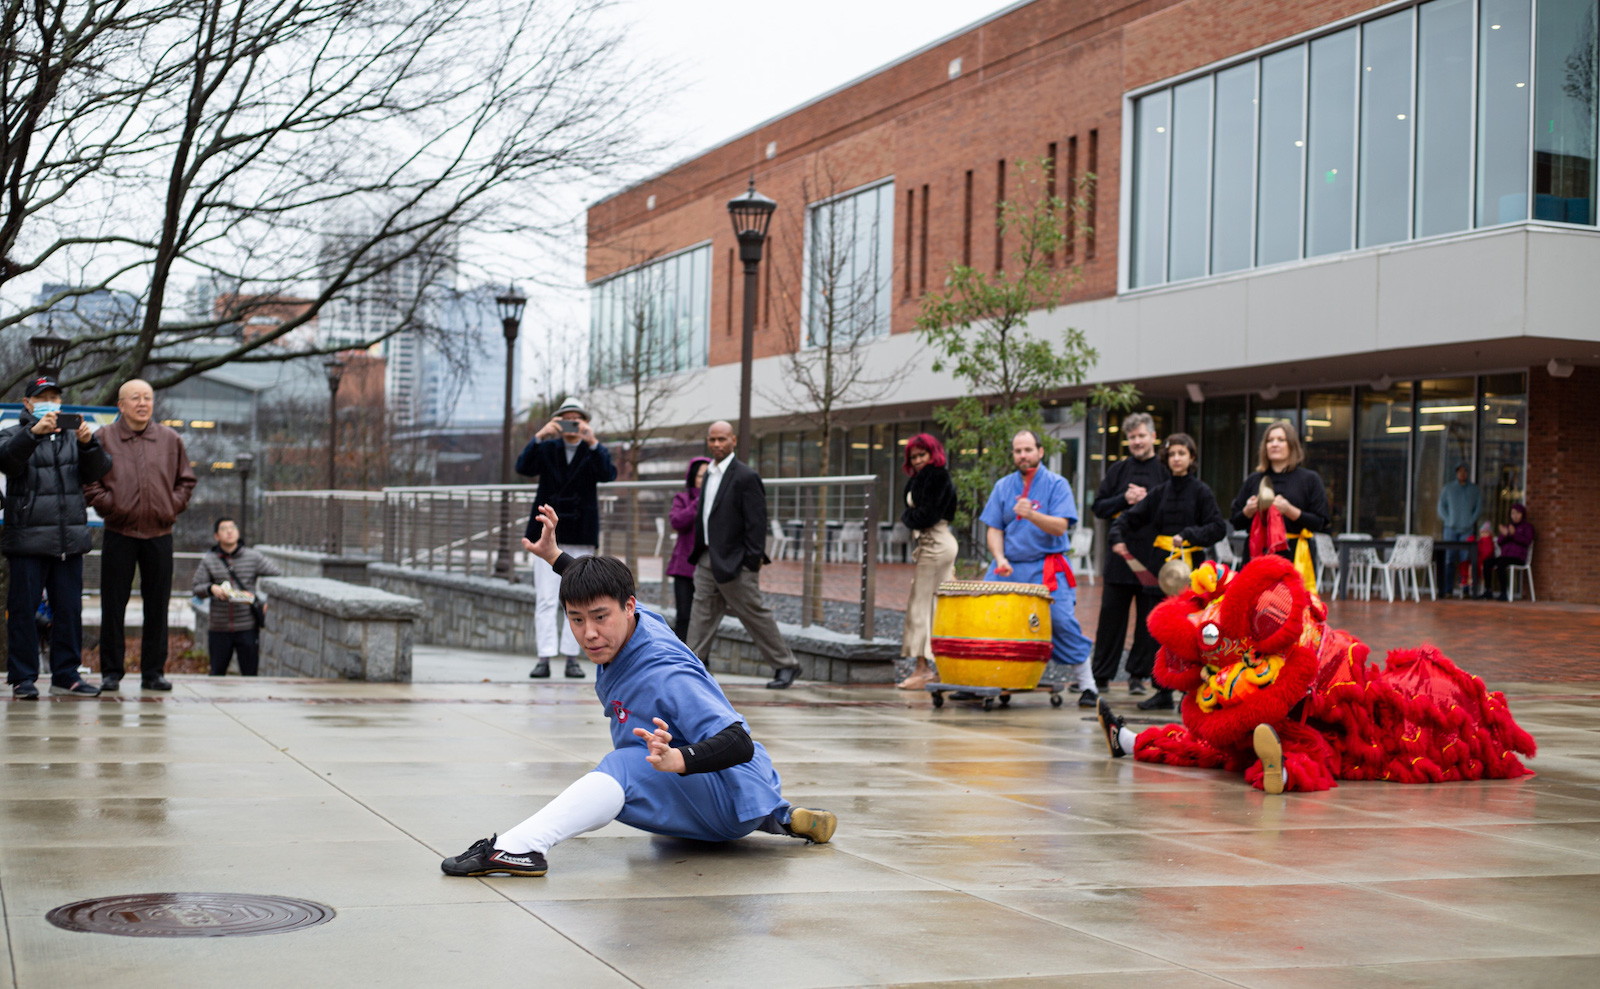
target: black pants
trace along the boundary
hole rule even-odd
[[[139,572],[143,612],[141,678],[147,682],[163,675],[168,651],[167,617],[173,574],[173,538],[171,534],[149,539],[138,539],[107,530],[104,537],[102,567],[102,608],[101,675],[121,677],[125,675],[125,611],[130,597],[135,569]]]
[[[241,676],[257,676],[259,663],[259,634],[257,628],[247,630],[233,631],[212,631],[208,633],[208,645],[210,661],[209,675],[222,676],[226,675],[231,657],[237,654]]]
[[[694,594],[694,577],[673,576],[676,613],[674,624],[674,631],[682,641],[686,642],[692,610]]]
[[[1499,594],[1509,589],[1509,571],[1511,567],[1525,565],[1526,561],[1520,558],[1505,556],[1496,556],[1484,562],[1482,567],[1484,591]]]
[[[1132,585],[1106,582],[1101,584],[1102,594],[1091,669],[1097,686],[1103,686],[1116,678],[1126,636],[1129,605],[1134,604],[1136,624],[1133,643],[1126,662],[1127,676],[1142,679],[1151,677],[1158,645],[1149,632],[1148,621],[1150,613],[1159,600],[1154,594],[1144,593],[1139,584]]]
[[[7,635],[8,643],[7,680],[9,684],[32,683],[40,673],[40,645],[36,614],[41,599],[47,597],[51,614],[50,633],[50,664],[53,684],[67,688],[78,679],[77,670],[81,657],[82,555],[72,555],[64,559],[39,556],[8,556],[9,584],[7,599]]]

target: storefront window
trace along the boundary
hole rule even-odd
[[[1305,253],[1307,257],[1350,250],[1354,241],[1357,48],[1358,30],[1353,28],[1314,40],[1310,46],[1310,90],[1307,153],[1306,198],[1307,219]]]
[[[1269,426],[1279,420],[1288,420],[1298,431],[1300,423],[1298,396],[1294,391],[1285,391],[1268,398],[1257,395],[1251,397],[1251,417],[1250,444],[1247,450],[1247,472],[1256,470],[1259,465],[1260,445]]]
[[[1213,186],[1211,234],[1211,272],[1215,274],[1247,268],[1252,264],[1252,197],[1256,151],[1256,63],[1252,61],[1218,73],[1216,77],[1215,137],[1211,175]]]
[[[1356,445],[1355,531],[1379,537],[1391,537],[1405,530],[1406,490],[1412,420],[1411,384],[1406,382],[1395,384],[1382,392],[1363,385],[1358,390],[1358,431]]]
[[[1408,237],[1411,129],[1414,115],[1412,111],[1412,10],[1407,10],[1366,23],[1362,28],[1361,75],[1361,139],[1359,245],[1366,246],[1396,242]]]
[[[1207,76],[1174,89],[1171,170],[1171,221],[1169,235],[1169,262],[1167,276],[1169,282],[1206,275],[1208,193],[1211,128],[1211,77]]]
[[[1197,438],[1200,448],[1199,475],[1213,491],[1225,515],[1244,478],[1251,472],[1253,460],[1247,456],[1245,448],[1247,405],[1246,396],[1227,396],[1207,399],[1202,408],[1200,433]]]
[[[1165,264],[1167,247],[1168,165],[1170,140],[1171,90],[1166,90],[1139,101],[1136,106],[1134,162],[1134,190],[1136,223],[1133,231],[1131,279],[1134,286],[1160,284],[1166,280]]]
[[[1305,46],[1301,45],[1263,58],[1260,97],[1260,161],[1256,217],[1257,237],[1257,264],[1271,264],[1301,257],[1301,190],[1305,156]]]
[[[1473,0],[1436,0],[1418,7],[1418,66],[1417,83],[1415,236],[1422,237],[1464,230],[1470,226],[1472,191],[1472,148]]]
[[[1540,0],[1537,9],[1537,54],[1535,74],[1534,151],[1535,219],[1593,225],[1595,168],[1596,0]]]
[[[1442,524],[1438,516],[1438,502],[1445,483],[1454,483],[1456,466],[1471,466],[1475,423],[1476,379],[1466,378],[1424,380],[1419,383],[1417,429],[1414,459],[1411,533],[1442,537]]]
[[[1524,470],[1527,423],[1526,373],[1484,376],[1480,417],[1478,482],[1484,493],[1484,518],[1497,525],[1508,522],[1510,505],[1525,500],[1525,481]]]
[[[1528,138],[1529,112],[1530,0],[1481,0],[1479,30],[1477,227],[1527,219],[1528,213],[1527,192],[1529,172]]]
[[[1304,466],[1318,473],[1323,481],[1331,511],[1330,532],[1341,532],[1346,530],[1352,408],[1352,397],[1349,388],[1321,391],[1307,391],[1303,397],[1302,439],[1306,455]]]

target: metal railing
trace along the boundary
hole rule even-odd
[[[326,552],[357,553],[408,567],[507,579],[526,574],[534,561],[521,545],[536,488],[525,485],[391,487],[379,492],[337,491],[267,492],[262,543]],[[847,574],[857,581],[855,631],[865,639],[871,636],[875,620],[876,565],[889,531],[879,526],[876,475],[765,479],[769,521],[764,550],[778,566],[767,580],[780,586],[776,593],[798,596],[800,625],[824,624],[827,584]],[[673,600],[671,581],[665,571],[677,537],[667,521],[674,494],[684,489],[680,481],[639,481],[599,484],[600,540],[598,551],[625,559],[641,584],[659,581],[662,604]]]

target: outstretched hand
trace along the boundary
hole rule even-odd
[[[553,563],[561,553],[556,541],[557,513],[550,505],[540,505],[534,510],[542,524],[542,531],[538,541],[532,541],[524,537],[521,542],[526,550],[548,563]]]
[[[657,771],[676,773],[684,773],[686,766],[681,751],[671,746],[672,737],[665,722],[659,718],[652,718],[657,727],[653,732],[639,727],[632,730],[635,735],[646,741],[649,751],[647,760]]]

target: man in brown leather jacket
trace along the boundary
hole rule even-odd
[[[97,483],[84,486],[88,503],[101,515],[105,525],[102,566],[101,691],[117,690],[125,673],[124,620],[135,570],[139,571],[143,612],[142,649],[140,664],[142,687],[148,690],[171,690],[171,684],[163,677],[168,647],[167,619],[173,573],[173,523],[187,506],[196,482],[182,440],[174,430],[153,421],[153,388],[144,380],[134,379],[121,386],[118,400],[119,420],[97,432],[98,440],[112,457],[112,470]]]

